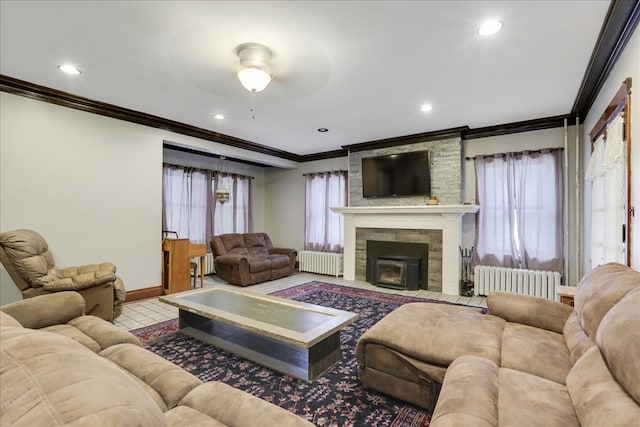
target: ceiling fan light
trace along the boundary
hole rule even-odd
[[[270,74],[258,68],[253,67],[249,67],[240,69],[237,74],[238,78],[243,86],[248,90],[252,92],[259,92],[266,88],[266,86],[270,83],[271,79]]]
[[[478,34],[482,36],[489,36],[495,34],[501,30],[503,26],[503,22],[493,19],[492,20],[488,20],[482,23],[478,30]]]

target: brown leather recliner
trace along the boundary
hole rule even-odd
[[[122,305],[126,296],[122,280],[115,273],[117,268],[111,263],[104,263],[70,267],[62,269],[57,268],[52,254],[49,250],[47,242],[39,233],[28,229],[20,229],[0,234],[0,261],[4,266],[17,287],[21,290],[24,299],[60,291],[76,291],[82,295],[85,301],[86,314],[90,314],[111,321],[122,313]]]
[[[294,270],[297,253],[296,249],[274,248],[271,240],[266,233],[231,233],[212,237],[210,244],[213,252],[216,275],[229,283],[240,286],[246,286],[291,275]]]

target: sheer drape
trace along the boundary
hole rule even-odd
[[[306,200],[305,241],[305,249],[309,250],[329,252],[342,252],[344,243],[344,230],[343,215],[331,212],[330,207],[345,207],[347,202],[346,183],[347,172],[343,171],[306,174]]]
[[[251,177],[231,174],[223,174],[212,171],[165,164],[163,168],[163,230],[173,231],[177,232],[180,238],[187,238],[193,242],[207,245],[212,235],[235,232],[242,233],[250,231],[251,217]],[[231,197],[230,201],[222,205],[216,202],[214,195],[215,188],[222,182],[230,191]]]
[[[606,140],[602,135],[596,140],[586,173],[586,178],[592,181],[591,234],[591,268],[609,262],[625,263],[625,250],[622,238],[622,228],[625,221],[625,203],[626,197],[624,193],[626,186],[625,155],[625,143],[623,139],[623,130],[624,120],[621,112],[606,127]]]
[[[207,211],[211,190],[211,173],[201,170],[165,165],[163,169],[163,199],[164,203],[163,216],[163,230],[176,231],[180,238],[187,238],[196,243],[205,244],[209,238],[208,230]]]
[[[214,213],[214,234],[217,235],[227,233],[245,233],[250,231],[251,217],[250,218],[251,194],[251,177],[237,175],[217,173],[214,177],[214,193],[219,185],[224,185],[230,193],[230,201],[222,205],[216,202]]]
[[[493,157],[479,156],[475,159],[478,201],[481,207],[478,216],[474,257],[474,262],[478,264],[563,272],[563,238],[562,221],[563,199],[563,181],[561,151],[557,150],[537,152],[510,153]]]

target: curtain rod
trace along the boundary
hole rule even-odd
[[[608,125],[620,114],[625,118],[626,101],[624,101],[616,107],[611,113],[609,113],[606,119],[598,123],[599,126],[595,126],[590,135],[591,141],[593,145],[600,135],[605,134],[606,137],[606,130]]]
[[[315,175],[331,173],[346,173],[349,171],[343,170],[336,170],[334,171],[330,171],[316,172],[304,173],[301,175],[306,176]]]
[[[224,172],[220,170],[205,169],[196,167],[181,165],[174,164],[163,162],[163,167],[181,168],[185,170],[192,171],[219,173],[223,175],[234,175],[248,178],[255,179],[255,177],[231,172]]]
[[[552,148],[541,149],[535,150],[525,150],[518,152],[495,153],[493,154],[479,154],[475,156],[471,157],[465,157],[465,160],[469,161],[470,160],[475,160],[478,156],[487,157],[496,157],[496,156],[500,157],[505,156],[511,154],[515,154],[515,155],[527,153],[540,153],[546,151],[552,152],[557,150],[562,151],[565,149],[561,147],[554,147]]]

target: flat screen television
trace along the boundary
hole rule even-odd
[[[428,150],[364,158],[362,160],[362,172],[363,198],[411,196],[431,196],[430,165],[430,154]]]

